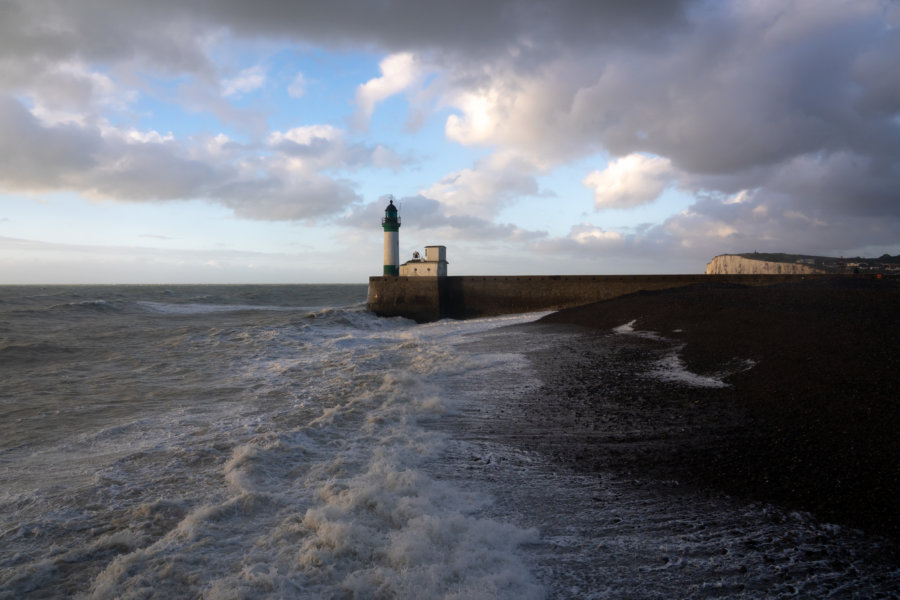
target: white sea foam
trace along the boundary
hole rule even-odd
[[[700,375],[688,370],[679,353],[682,348],[677,348],[657,361],[649,373],[650,376],[660,380],[674,382],[694,387],[709,388],[720,388],[729,386],[720,377]]]
[[[488,598],[541,597],[541,591],[515,552],[517,545],[536,540],[537,532],[468,515],[487,501],[484,497],[458,491],[452,485],[434,480],[418,469],[408,468],[405,461],[392,450],[376,453],[364,472],[341,482],[330,482],[318,491],[322,504],[307,510],[299,526],[304,535],[299,552],[299,561],[309,582],[314,586],[337,587],[358,597],[388,596],[405,598],[428,597]]]
[[[693,387],[710,388],[720,388],[730,386],[723,379],[732,374],[752,368],[756,364],[751,359],[732,359],[731,363],[729,368],[713,375],[702,375],[689,371],[680,355],[683,345],[681,345],[668,352],[652,366],[647,375],[659,380],[673,382]],[[620,335],[628,335],[655,340],[663,341],[667,339],[655,332],[634,330],[636,319],[614,328],[614,332]]]
[[[304,393],[311,395],[305,419],[265,407],[268,414],[279,414],[292,425],[274,430],[245,412],[207,415],[238,422],[214,426],[238,438],[227,456],[212,461],[220,465],[220,480],[207,479],[194,507],[162,537],[150,545],[132,545],[93,579],[92,595],[102,597],[146,593],[146,581],[167,579],[154,593],[165,594],[168,583],[201,569],[208,576],[196,584],[206,598],[254,597],[264,595],[309,597],[486,598],[540,598],[544,593],[522,561],[518,548],[537,539],[537,531],[474,515],[492,501],[483,494],[461,491],[428,475],[422,464],[443,452],[446,436],[425,430],[418,421],[442,415],[452,401],[430,380],[470,368],[469,357],[453,349],[467,334],[531,319],[519,316],[484,322],[472,321],[416,326],[408,322],[335,332],[315,345],[318,359],[293,362],[287,357],[254,360],[245,365],[252,376],[254,365],[265,372],[271,386],[292,387],[291,377],[301,376]],[[250,346],[284,343],[285,331],[275,337],[260,330],[241,342]],[[243,432],[234,426],[244,421]]]
[[[297,308],[278,306],[269,306],[238,304],[232,305],[193,303],[169,303],[153,301],[140,301],[135,304],[148,312],[170,315],[195,315],[211,313],[222,313],[250,311],[285,311],[298,310]]]
[[[635,332],[634,325],[636,322],[636,318],[634,320],[614,328],[613,327],[613,331],[620,334],[630,334]]]
[[[636,330],[634,326],[638,319],[633,320],[620,326],[613,328],[613,332],[622,335],[629,335],[641,338],[659,340],[664,339],[661,335],[656,332],[645,330]]]

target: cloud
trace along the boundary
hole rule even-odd
[[[316,170],[343,168],[352,170],[368,166],[396,169],[403,165],[404,160],[391,149],[383,145],[371,146],[361,143],[349,143],[344,131],[330,125],[313,125],[293,128],[285,132],[275,131],[270,134],[267,141],[268,145],[293,159],[293,167]]]
[[[307,82],[303,73],[298,73],[296,75],[287,88],[288,95],[293,98],[299,98],[305,95],[308,82]]]
[[[74,3],[61,0],[6,0],[0,30],[0,56],[14,56],[34,74],[42,68],[72,58],[104,64],[127,63],[173,75],[188,74],[214,79],[216,70],[209,53],[210,45],[219,39],[276,39],[288,42],[324,46],[330,49],[379,48],[393,55],[417,49],[452,60],[485,62],[509,55],[513,48],[532,59],[559,46],[562,39],[566,44],[611,43],[647,44],[671,27],[678,27],[684,20],[686,2],[659,0],[625,6],[614,0],[500,0],[488,3],[478,0],[462,0],[452,3],[423,3],[417,0],[395,0],[387,4],[344,0],[322,4],[312,10],[308,4],[263,0],[252,3],[179,1],[107,0]]]
[[[474,214],[458,214],[449,210],[447,206],[437,199],[421,195],[395,199],[395,203],[400,207],[404,231],[427,232],[446,243],[455,240],[480,241],[501,241],[525,243],[546,237],[546,232],[525,230],[511,223],[495,223],[491,220]],[[379,228],[387,201],[384,197],[356,207],[339,220],[341,224],[364,230]]]
[[[450,173],[423,191],[422,195],[439,200],[449,214],[464,215],[477,215],[483,217],[492,217],[501,209],[519,197],[541,195],[532,165],[511,154],[495,153],[484,159],[479,161],[471,168],[463,169]]]
[[[423,3],[416,0],[395,0],[389,3],[376,3],[345,0],[329,3],[310,10],[306,5],[264,0],[250,5],[235,3],[195,3],[185,6],[172,2],[172,13],[194,21],[200,20],[227,27],[235,34],[246,36],[266,35],[330,46],[381,47],[392,53],[418,48],[438,54],[484,62],[508,54],[513,45],[549,49],[563,40],[576,43],[583,40],[641,44],[652,43],[659,33],[684,21],[686,1],[652,0],[627,7],[614,0],[500,0],[493,2],[463,0],[453,3]],[[163,3],[158,12],[168,9],[170,3]]]
[[[656,200],[673,178],[673,171],[669,160],[659,157],[650,157],[638,154],[632,154],[612,161],[605,170],[590,172],[581,183],[593,190],[596,208],[629,208],[647,204]]]
[[[67,124],[44,126],[19,102],[11,98],[0,96],[0,158],[0,182],[5,188],[15,190],[45,190],[67,185],[79,172],[96,168],[98,161],[97,154],[102,146],[102,138],[98,129]]]
[[[571,84],[565,82],[566,71],[574,77],[573,66],[580,64],[567,59],[523,73],[517,72],[513,65],[496,64],[488,69],[477,67],[473,71],[458,67],[449,77],[448,87],[443,96],[444,102],[458,111],[446,118],[445,132],[448,139],[469,146],[491,146],[514,152],[537,167],[546,169],[597,150],[601,147],[585,133],[585,123],[566,114],[567,106],[573,102]]]
[[[222,85],[222,92],[225,97],[247,94],[264,86],[266,81],[266,71],[264,67],[257,65],[243,70],[234,77],[223,80]]]
[[[256,66],[223,79],[215,57],[228,43],[277,43],[381,53],[380,75],[356,87],[354,123],[364,128],[380,103],[403,92],[414,105],[410,123],[441,117],[446,139],[461,146],[487,148],[492,155],[420,184],[422,195],[438,202],[443,219],[491,219],[523,197],[539,195],[538,177],[572,161],[609,155],[610,166],[585,178],[598,208],[635,206],[652,201],[670,182],[698,199],[689,210],[626,235],[627,248],[693,249],[742,244],[804,244],[816,248],[888,243],[900,222],[895,190],[900,189],[900,10],[882,0],[758,2],[649,2],[506,0],[435,4],[408,0],[379,3],[338,0],[312,10],[305,4],[265,0],[253,3],[98,0],[86,3],[9,0],[0,27],[0,182],[8,189],[71,189],[101,196],[144,201],[181,197],[207,198],[253,218],[293,218],[342,213],[359,203],[353,184],[333,172],[374,165],[397,170],[409,162],[379,140],[352,141],[342,130],[287,129],[272,132],[261,109],[236,107],[231,101],[266,85],[266,70]],[[133,120],[111,118],[134,110],[134,94],[152,94],[154,77],[178,85],[170,99],[183,109],[213,116],[250,139],[242,146],[212,143],[209,136],[178,140],[140,130]],[[287,88],[291,97],[310,93],[300,73]],[[581,249],[594,239],[570,233],[571,242]]]
[[[892,219],[877,221],[857,216],[832,219],[819,210],[786,206],[783,199],[766,190],[743,190],[731,196],[699,198],[696,203],[659,223],[651,223],[615,231],[609,231],[589,223],[574,226],[566,236],[537,241],[532,246],[540,252],[562,254],[577,258],[608,262],[641,260],[645,262],[644,270],[662,272],[669,269],[669,263],[703,264],[717,254],[755,251],[785,251],[826,255],[882,254],[892,248],[900,235],[900,225]]]
[[[356,94],[357,111],[354,117],[354,122],[358,127],[365,128],[374,111],[376,104],[408,88],[420,77],[421,67],[413,54],[405,52],[387,56],[379,64],[381,76],[370,80],[358,87]]]
[[[877,218],[884,217],[900,217],[900,205],[897,201],[897,191],[900,187],[900,162],[892,157],[846,151],[825,154],[806,154],[795,157],[773,169],[766,186],[767,193],[783,197],[785,206],[804,209],[816,209],[837,219],[851,216]]]
[[[534,240],[531,247],[538,252],[550,254],[562,253],[574,256],[594,256],[622,250],[634,241],[621,232],[606,230],[601,227],[586,222],[572,226],[569,232],[566,236]]]
[[[593,250],[608,251],[623,246],[626,242],[626,237],[621,233],[613,231],[605,230],[601,227],[595,226],[589,223],[583,223],[572,227],[568,236],[567,240],[571,242],[573,248],[577,248],[580,253],[586,250]]]
[[[237,216],[255,220],[316,222],[319,218],[337,214],[347,207],[361,200],[348,183],[313,173],[270,177],[262,181],[237,181],[223,185],[215,190],[217,201],[234,210]]]
[[[269,127],[265,113],[254,105],[240,106],[233,103],[234,96],[226,97],[221,93],[218,84],[214,85],[206,81],[190,79],[180,83],[175,91],[175,96],[174,100],[182,111],[189,113],[193,113],[207,117],[212,116],[224,125],[254,139],[264,137]]]
[[[484,66],[459,66],[446,100],[461,112],[447,119],[447,135],[460,143],[514,146],[521,152],[550,161],[607,148],[615,157],[643,151],[670,158],[677,167],[699,173],[718,173],[771,164],[816,149],[832,149],[841,144],[884,144],[896,139],[896,124],[884,130],[897,110],[897,78],[883,62],[870,58],[897,48],[898,31],[885,29],[878,3],[831,3],[817,10],[800,1],[784,11],[777,5],[732,3],[693,12],[687,27],[670,31],[656,44],[635,47],[623,46],[582,56],[583,43],[559,44],[557,54],[524,68],[513,60]],[[888,103],[890,111],[883,114],[847,110],[868,102]]]
[[[110,99],[122,100],[122,89],[111,95],[112,71],[129,76],[145,68],[169,75],[191,74],[213,81],[216,70],[207,54],[205,44],[211,31],[192,18],[184,8],[176,3],[162,2],[151,5],[135,1],[109,2],[99,1],[78,5],[56,1],[36,2],[12,0],[3,4],[3,18],[0,22],[0,93],[28,94],[37,105],[96,112],[98,103],[107,104]],[[98,64],[107,66],[111,73],[100,73],[87,67]]]
[[[308,221],[337,214],[359,199],[350,182],[318,173],[317,167],[371,163],[378,149],[362,151],[340,145],[331,149],[329,142],[342,137],[338,131],[327,126],[302,129],[275,135],[274,139],[300,147],[307,141],[313,159],[311,163],[284,152],[261,156],[219,135],[201,144],[186,146],[168,135],[104,126],[43,123],[16,99],[0,97],[0,157],[0,185],[7,189],[27,192],[63,189],[74,190],[92,197],[118,201],[153,202],[180,199],[201,199],[227,206],[240,216],[251,219]],[[325,140],[325,149],[315,147],[318,140]]]
[[[275,131],[268,136],[268,145],[290,155],[307,158],[320,157],[339,150],[344,147],[344,137],[342,131],[331,125],[311,125],[293,128],[285,132]]]
[[[745,189],[761,189],[771,210],[793,208],[815,217],[814,221],[831,223],[849,215],[873,220],[857,234],[869,237],[880,216],[896,219],[897,209],[889,191],[900,187],[900,75],[888,66],[900,56],[900,29],[886,21],[880,2],[786,3],[728,3],[696,6],[681,23],[647,46],[597,43],[597,52],[585,53],[583,40],[557,44],[556,51],[524,65],[514,60],[496,61],[488,66],[457,63],[447,75],[445,101],[457,111],[446,120],[446,136],[462,144],[488,146],[515,153],[542,170],[604,150],[614,157],[611,170],[592,174],[583,182],[594,190],[598,206],[632,206],[649,201],[665,187],[667,166],[683,192],[720,197]],[[737,220],[728,226],[761,239],[769,231],[781,236],[782,243],[794,243],[788,229],[769,221],[763,229]],[[633,158],[645,155],[657,157],[657,163]]]

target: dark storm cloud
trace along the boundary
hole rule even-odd
[[[820,243],[821,237],[849,240],[855,231],[856,245],[897,244],[894,229],[878,221],[897,218],[900,183],[900,68],[900,9],[897,2],[797,2],[696,3],[659,33],[653,44],[585,44],[584,39],[558,40],[557,52],[527,71],[512,63],[492,71],[490,79],[465,81],[466,66],[456,65],[462,112],[448,121],[448,134],[460,143],[494,145],[518,152],[545,167],[606,150],[616,159],[640,153],[661,156],[671,168],[658,188],[676,187],[699,198],[688,215],[674,215],[654,233],[644,231],[634,239],[667,239],[685,251],[702,247],[704,252],[739,251],[741,244]],[[749,189],[758,205],[749,218],[724,202]],[[639,191],[620,187],[595,190],[595,197],[630,197]],[[573,247],[583,248],[595,239],[572,234]],[[654,173],[634,173],[629,181],[638,185]],[[596,175],[586,181],[605,181]]]
[[[791,2],[783,3],[721,3],[713,10],[692,14],[691,27],[666,39],[666,52],[637,50],[601,59],[593,83],[584,71],[560,79],[558,88],[571,89],[572,109],[562,113],[569,146],[578,139],[584,149],[597,142],[617,157],[639,152],[665,156],[673,167],[671,183],[699,197],[687,214],[675,215],[655,229],[635,238],[647,241],[667,239],[685,253],[701,247],[703,252],[741,251],[756,245],[773,249],[802,248],[835,251],[869,245],[897,245],[900,212],[900,92],[900,35],[897,2]],[[738,205],[730,197],[743,191],[754,192]],[[544,147],[552,147],[554,140],[543,136]]]
[[[152,62],[164,70],[175,73],[211,71],[211,66],[196,38],[198,32],[205,28],[194,22],[184,3],[164,1],[157,2],[94,0],[71,2],[56,0],[4,0],[0,5],[0,55],[35,64],[73,59],[103,62],[137,60]]]
[[[91,61],[142,60],[169,72],[213,72],[199,38],[223,30],[239,36],[277,38],[334,47],[369,46],[384,50],[415,49],[488,60],[492,55],[509,53],[515,44],[540,55],[564,44],[609,42],[648,43],[684,20],[684,1],[664,0],[625,3],[611,0],[519,0],[432,2],[413,0],[304,2],[223,0],[81,0],[75,3],[58,0],[5,0],[0,8],[0,55],[15,56],[19,60],[54,61],[76,58]]]
[[[625,3],[611,0],[564,0],[552,1],[518,0],[435,2],[415,0],[388,0],[380,2],[361,2],[357,0],[341,0],[324,3],[290,3],[276,0],[248,3],[239,0],[209,1],[192,3],[191,12],[216,21],[238,33],[265,36],[275,35],[327,45],[338,43],[356,46],[368,44],[393,50],[408,49],[432,50],[487,59],[491,54],[508,52],[511,45],[521,43],[547,49],[563,41],[635,40],[648,37],[682,20],[684,2],[661,0]]]
[[[47,189],[68,183],[73,174],[97,166],[96,154],[103,144],[98,130],[74,125],[61,125],[54,127],[45,127],[17,100],[0,95],[0,183],[15,189],[24,188]]]
[[[772,17],[774,22],[750,19],[739,22],[733,13],[695,29],[689,37],[679,40],[671,57],[643,54],[631,65],[643,75],[618,83],[611,91],[600,84],[595,99],[600,106],[618,106],[624,121],[598,131],[606,146],[618,154],[646,150],[672,158],[675,165],[696,173],[721,173],[774,164],[811,152],[848,150],[865,153],[900,152],[900,133],[894,118],[900,108],[900,88],[895,71],[885,62],[870,59],[884,48],[896,47],[899,31],[887,30],[877,14],[836,14],[829,20],[806,13]],[[634,111],[624,111],[623,102],[636,102]]]

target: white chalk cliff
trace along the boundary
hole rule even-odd
[[[787,262],[776,262],[750,259],[739,255],[720,255],[713,258],[707,265],[705,274],[809,274],[822,273],[822,270],[803,264]]]

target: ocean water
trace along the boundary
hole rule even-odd
[[[461,598],[896,597],[900,571],[884,551],[884,542],[799,514],[709,494],[696,497],[655,493],[627,479],[570,472],[548,458],[476,432],[503,408],[504,401],[538,386],[525,350],[574,343],[570,333],[536,335],[515,327],[540,315],[523,315],[419,325],[404,319],[381,319],[364,311],[365,285],[329,286],[132,286],[0,287],[0,598]],[[670,352],[647,364],[647,376],[702,386],[719,384],[684,376]]]

